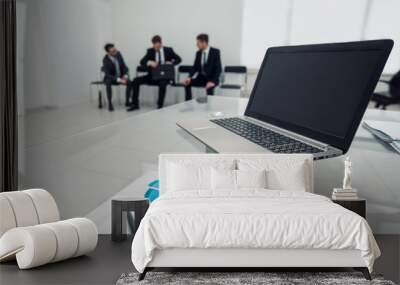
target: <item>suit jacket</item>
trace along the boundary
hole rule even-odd
[[[219,84],[219,81],[222,70],[221,59],[220,54],[220,50],[216,48],[210,47],[207,59],[207,61],[204,67],[204,76],[206,77],[207,81],[211,81],[215,83],[215,84]],[[189,73],[189,77],[191,77],[196,73],[201,74],[202,72],[201,64],[202,52],[201,50],[200,50],[196,52],[196,55],[193,68],[193,69],[191,73]]]
[[[172,62],[173,65],[178,65],[181,61],[181,57],[174,52],[173,48],[169,47],[163,46],[164,54],[164,58],[165,62],[168,61]],[[156,52],[154,48],[149,48],[146,53],[144,57],[140,60],[140,65],[144,67],[150,72],[150,68],[147,66],[147,62],[151,60],[156,62]]]
[[[103,59],[103,65],[102,69],[105,74],[104,79],[104,81],[108,80],[115,81],[118,79],[116,69],[114,62],[110,59],[108,54],[106,54]],[[120,76],[127,75],[129,71],[129,70],[120,52],[118,52],[115,57],[117,60],[119,64],[120,68]]]

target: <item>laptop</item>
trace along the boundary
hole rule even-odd
[[[393,41],[389,39],[381,40],[295,46],[273,47],[268,49],[259,71],[246,108],[244,115],[232,117],[208,118],[199,118],[177,123],[180,127],[205,144],[212,152],[237,152],[311,153],[315,160],[338,156],[347,152],[366,109],[393,46]]]
[[[152,79],[156,81],[164,80],[173,81],[175,80],[175,69],[174,65],[170,64],[159,64],[161,65],[157,65],[157,67],[152,69]]]

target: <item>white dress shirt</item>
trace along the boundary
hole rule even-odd
[[[156,51],[155,56],[155,61],[159,64],[163,64],[165,63],[165,59],[164,50],[162,46],[161,49],[158,51]]]
[[[207,62],[210,48],[209,46],[203,51],[202,52],[202,58],[201,62],[202,68]]]

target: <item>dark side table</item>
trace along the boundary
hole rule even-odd
[[[340,200],[332,199],[333,202],[340,205],[345,208],[356,213],[361,216],[361,217],[366,218],[366,201],[365,199],[347,200]]]
[[[111,231],[111,235],[112,241],[122,241],[126,239],[127,235],[122,232],[126,230],[126,223],[123,219],[123,212],[126,216],[130,212],[134,212],[135,219],[135,228],[132,234],[135,234],[139,225],[147,210],[149,206],[149,200],[145,198],[117,198],[112,200],[112,212]]]

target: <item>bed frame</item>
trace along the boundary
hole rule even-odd
[[[183,248],[170,248],[172,249],[155,250],[153,259],[139,276],[139,280],[143,280],[147,272],[156,268],[206,268],[212,270],[212,268],[229,268],[235,271],[242,271],[260,269],[283,268],[288,270],[296,268],[352,268],[363,273],[364,277],[368,280],[372,279],[359,250],[340,250],[318,249],[235,249],[231,248],[223,249],[205,249]]]

